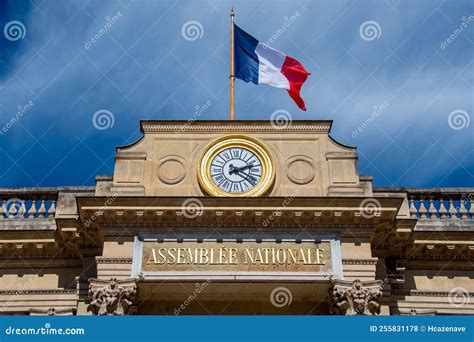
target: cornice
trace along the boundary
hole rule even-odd
[[[468,271],[472,271],[472,263],[470,263],[463,265],[454,265],[450,263],[446,263],[448,264],[441,266],[438,264],[427,265],[407,266],[406,269],[409,270],[428,270],[439,271],[440,269],[445,270],[449,270]]]
[[[285,228],[302,229],[329,229],[337,231],[343,234],[353,234],[367,236],[371,236],[376,226],[392,223],[402,202],[401,198],[379,198],[380,210],[374,215],[368,216],[363,214],[360,207],[363,197],[295,197],[290,201],[282,197],[245,198],[245,200],[234,198],[199,197],[193,199],[201,206],[195,215],[188,215],[183,204],[189,197],[117,197],[112,204],[107,204],[105,197],[81,197],[77,199],[80,218],[82,222],[87,223],[86,229],[98,229],[107,236],[128,236],[136,231],[145,228],[150,231],[155,231],[161,227],[187,230],[202,227],[213,229],[222,226],[225,230],[232,229],[240,230],[249,229]],[[348,227],[354,227],[349,232]]]
[[[418,296],[439,297],[448,297],[453,294],[448,291],[443,291],[421,290],[392,290],[391,294],[395,296]],[[474,297],[474,292],[469,292],[468,295],[472,297],[473,295]]]
[[[151,228],[154,230],[168,230],[174,228],[181,230],[189,230],[194,231],[202,227],[205,231],[209,232],[208,228],[212,228],[216,230],[222,229],[227,231],[232,230],[238,231],[243,230],[255,230],[257,229],[261,231],[272,230],[277,230],[288,231],[288,229],[321,230],[337,230],[341,229],[350,230],[353,232],[361,231],[368,232],[368,231],[372,232],[375,226],[368,224],[363,224],[359,225],[355,224],[345,224],[323,223],[319,224],[287,222],[276,223],[267,226],[263,226],[257,222],[241,222],[243,223],[226,221],[192,222],[162,222],[111,223],[100,224],[100,227],[106,229],[119,229],[140,230],[143,228]]]
[[[367,259],[342,259],[342,263],[345,265],[376,265],[378,261],[378,258],[369,258]]]
[[[454,270],[471,271],[473,267],[471,259],[467,258],[461,259],[444,259],[423,259],[410,259],[405,262],[405,270],[438,270],[442,269],[447,270]]]
[[[25,218],[21,219],[5,219],[0,221],[0,231],[4,232],[9,231],[9,232],[16,231],[32,231],[30,230],[39,231],[48,231],[53,232],[57,229],[55,219],[53,218],[40,218],[32,219]]]
[[[222,233],[257,232],[255,231],[268,232],[292,232],[296,233],[309,232],[313,232],[338,233],[340,237],[345,238],[369,239],[373,232],[374,226],[361,226],[342,224],[322,224],[318,225],[312,224],[303,224],[287,223],[271,225],[264,227],[254,224],[243,224],[228,222],[218,223],[220,222],[196,223],[191,224],[181,222],[159,223],[125,224],[127,225],[113,224],[100,225],[100,229],[103,235],[109,237],[132,237],[139,233],[148,233],[169,232],[173,231],[174,233],[183,232],[197,234],[201,232],[211,235],[214,233],[218,236]]]
[[[409,193],[415,195],[417,194],[434,196],[439,195],[458,195],[463,193],[467,194],[474,193],[474,187],[449,187],[417,188],[413,188],[401,186],[373,186],[373,192],[391,192],[389,193],[398,192],[404,192]]]
[[[69,255],[71,256],[65,256],[50,254],[23,255],[11,254],[0,256],[0,267],[3,269],[28,269],[34,267],[45,269],[56,268],[82,268],[82,262],[79,256]]]
[[[203,133],[231,133],[254,132],[283,133],[296,133],[300,132],[317,133],[329,133],[332,125],[332,120],[326,120],[314,121],[306,120],[297,120],[290,122],[284,126],[276,126],[271,121],[265,120],[259,120],[251,121],[241,120],[229,121],[225,120],[221,121],[207,121],[203,120],[195,121],[173,121],[175,120],[166,121],[142,120],[140,123],[142,133]]]
[[[468,256],[464,256],[461,254],[456,256],[458,257],[454,258],[450,258],[445,255],[419,255],[395,254],[397,255],[392,255],[388,256],[392,259],[394,259],[405,260],[406,262],[415,261],[435,261],[440,262],[444,261],[446,262],[459,261],[470,262],[473,260]]]
[[[96,257],[96,263],[99,264],[132,264],[132,258],[112,258],[100,257]]]
[[[323,209],[335,211],[342,211],[346,210],[355,211],[360,211],[361,202],[368,198],[363,196],[357,196],[351,197],[347,196],[291,197],[291,200],[287,197],[282,196],[278,197],[250,197],[245,199],[233,197],[225,197],[197,196],[192,198],[198,203],[202,204],[202,209],[207,210],[218,211],[230,209],[236,209],[251,211],[268,210],[314,210]],[[129,209],[133,209],[138,208],[151,210],[168,209],[182,209],[185,201],[191,197],[184,196],[169,196],[165,197],[149,196],[120,196],[114,199],[113,204],[107,203],[110,198],[103,196],[82,196],[77,198],[78,205],[79,209],[96,209],[100,208],[104,210],[116,209],[122,207]],[[397,211],[404,200],[400,197],[393,198],[383,197],[374,197],[380,204],[380,211]]]
[[[75,289],[46,289],[28,290],[24,290],[18,289],[20,290],[0,290],[0,295],[41,295],[62,294],[60,295],[69,294],[77,294],[77,290]]]
[[[57,195],[58,192],[81,193],[87,193],[94,194],[95,190],[95,186],[60,186],[58,187],[30,187],[8,188],[0,188],[0,194],[13,196],[18,195],[36,195],[40,196],[51,195]]]

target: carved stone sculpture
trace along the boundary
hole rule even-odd
[[[91,278],[93,279],[89,279],[89,296],[90,304],[88,307],[88,311],[92,311],[94,315],[133,315],[136,311],[136,306],[138,291],[136,283],[136,279],[120,280],[113,278],[109,280],[102,280]]]
[[[352,282],[339,280],[333,281],[333,287],[329,290],[330,304],[330,310],[331,314],[346,315],[378,315],[380,312],[380,304],[377,302],[382,295],[382,281],[375,281],[363,282],[357,279]]]

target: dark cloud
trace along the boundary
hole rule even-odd
[[[0,41],[0,126],[9,128],[0,137],[0,186],[29,186],[93,184],[95,174],[112,172],[115,146],[129,143],[139,138],[138,124],[140,119],[191,119],[198,108],[210,103],[198,119],[225,119],[228,115],[229,8],[234,4],[238,24],[261,41],[271,41],[272,46],[300,60],[312,74],[301,91],[309,111],[301,113],[283,90],[236,82],[236,113],[238,119],[269,119],[274,110],[288,110],[294,119],[334,119],[333,137],[345,144],[359,146],[361,173],[375,176],[375,184],[419,186],[474,186],[474,123],[463,129],[453,129],[447,121],[451,112],[462,109],[473,121],[473,55],[474,5],[470,0],[451,2],[421,0],[417,1],[169,1],[122,0],[118,1],[33,1],[0,1],[1,36]],[[9,41],[3,34],[4,25],[16,19],[25,25],[26,33],[23,39]],[[111,111],[114,119],[113,126],[103,130],[96,129],[91,119],[98,110]],[[198,37],[183,37],[183,24],[197,21]],[[375,22],[376,38],[361,35],[361,24]],[[34,103],[14,124],[10,121],[30,102]],[[458,32],[464,22],[468,25]]]

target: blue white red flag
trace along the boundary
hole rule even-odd
[[[246,82],[252,82],[256,84],[267,84],[279,88],[287,89],[290,96],[302,110],[306,110],[305,104],[300,95],[300,91],[303,84],[310,74],[305,69],[301,63],[291,57],[260,42],[234,24],[234,42],[235,46],[234,50],[235,62],[235,77]]]

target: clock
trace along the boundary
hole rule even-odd
[[[216,140],[207,147],[201,157],[198,168],[198,179],[199,183],[205,192],[213,196],[253,197],[264,195],[273,184],[275,176],[275,165],[273,157],[270,151],[263,143],[256,139],[251,137],[240,135],[231,135]]]

